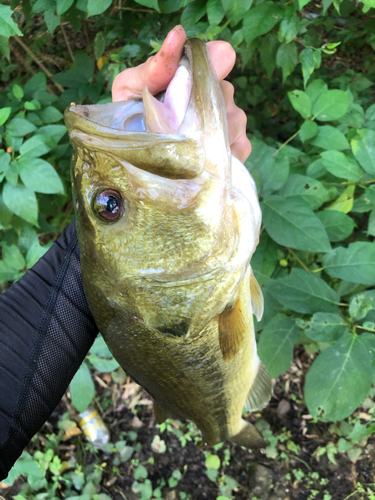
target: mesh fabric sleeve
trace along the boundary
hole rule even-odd
[[[8,290],[0,296],[0,479],[4,479],[25,446],[48,418],[56,406],[92,344],[98,331],[88,306],[84,293],[80,268],[78,243],[73,221],[66,229],[45,255],[17,282]]]

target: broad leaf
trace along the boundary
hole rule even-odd
[[[279,260],[278,253],[278,246],[266,233],[262,233],[260,241],[253,256],[251,260],[251,266],[259,278],[258,281],[262,287],[264,281],[263,276],[268,276],[269,278],[274,271]]]
[[[22,137],[35,131],[36,129],[35,125],[26,119],[25,118],[15,117],[8,123],[6,127],[8,133],[15,137]]]
[[[259,36],[267,33],[282,19],[283,10],[281,6],[270,1],[266,1],[250,9],[244,17],[243,24],[243,32],[245,39],[248,44],[253,40]]]
[[[5,243],[2,247],[3,258],[4,264],[12,270],[19,271],[26,267],[26,261],[19,248],[15,245],[8,246]]]
[[[274,240],[281,245],[301,250],[312,252],[324,252],[330,250],[330,245],[328,237],[323,225],[305,201],[294,199],[285,199],[279,196],[271,196],[262,202],[263,221],[267,231]]]
[[[34,225],[38,225],[38,209],[36,197],[34,191],[22,185],[14,186],[8,182],[6,182],[3,189],[3,201],[9,210],[28,222]]]
[[[72,401],[77,410],[81,413],[85,411],[92,400],[94,396],[95,392],[95,387],[93,382],[91,376],[87,363],[84,362],[80,367],[74,376],[70,384],[70,393]]]
[[[285,198],[290,197],[297,197],[302,199],[307,202],[311,209],[319,208],[322,204],[329,200],[329,194],[326,188],[322,184],[321,182],[311,177],[297,174],[290,176],[284,186],[278,193]]]
[[[261,332],[260,339],[258,346],[258,354],[260,358],[266,366],[270,374],[271,378],[275,378],[289,369],[293,358],[293,347],[300,334],[299,330],[294,320],[282,314],[277,314],[266,326]]]
[[[301,269],[293,268],[289,276],[275,280],[268,286],[269,290],[281,304],[290,309],[298,312],[312,314],[319,311],[330,312],[337,312],[340,297],[325,281],[314,274]]]
[[[294,5],[288,5],[285,10],[282,21],[281,21],[278,33],[278,37],[280,42],[287,43],[291,42],[299,32],[300,23],[300,19],[297,15]]]
[[[347,92],[340,90],[329,90],[318,97],[316,101],[313,105],[313,114],[317,120],[322,121],[327,121],[336,120],[346,114],[348,110],[349,106],[349,100]]]
[[[364,172],[355,160],[348,158],[344,153],[337,151],[331,151],[321,152],[321,161],[325,168],[332,174],[336,177],[357,182],[363,179]]]
[[[318,132],[319,128],[317,124],[314,122],[309,121],[305,121],[302,125],[300,129],[300,133],[299,136],[302,142],[305,142],[315,137]]]
[[[305,119],[310,118],[312,111],[312,106],[311,101],[309,97],[305,92],[298,90],[293,90],[295,91],[288,92],[288,96],[294,109]]]
[[[292,73],[298,61],[297,51],[297,47],[295,42],[291,42],[287,44],[281,44],[277,52],[276,61],[277,67],[281,68],[283,76],[283,82],[285,82],[286,78]]]
[[[375,242],[356,242],[349,244],[348,248],[339,247],[332,250],[325,255],[323,259],[323,265],[325,270],[330,276],[351,282],[367,285],[375,285]]]
[[[325,210],[315,213],[319,218],[323,224],[325,228],[330,241],[335,242],[341,241],[345,239],[351,235],[355,226],[353,219],[344,213],[334,210]]]
[[[375,131],[368,129],[363,129],[358,131],[356,136],[351,140],[351,145],[353,153],[356,158],[365,171],[374,176],[375,174]]]
[[[372,384],[373,377],[372,356],[368,349],[366,334],[359,336],[346,333],[331,347],[321,352],[314,362],[306,377],[305,390],[305,397],[308,409],[313,418],[317,418],[323,421],[331,421],[342,420],[351,414],[365,398]]]
[[[355,185],[349,185],[337,199],[329,206],[324,209],[327,210],[332,210],[339,211],[343,213],[348,213],[352,210],[353,206],[354,199]]]
[[[34,191],[49,194],[58,193],[63,194],[64,190],[62,182],[56,171],[51,164],[44,160],[37,158],[30,159],[26,157],[21,157],[18,163],[19,165],[19,173],[22,180],[26,187],[27,187]]]
[[[51,137],[44,135],[37,134],[39,135],[35,135],[23,143],[20,149],[21,156],[27,154],[28,158],[35,158],[43,155],[47,153],[56,146],[56,141]]]
[[[306,87],[306,85],[315,68],[316,68],[316,62],[314,58],[314,50],[310,48],[306,48],[301,51],[299,55],[299,59],[301,63],[304,82],[304,87]]]
[[[232,26],[235,26],[238,22],[242,20],[244,15],[248,12],[253,3],[253,0],[235,0],[237,1],[229,0],[221,0],[221,6],[220,4],[220,0],[215,0],[215,7],[217,14],[222,12],[222,7],[224,8],[226,16],[229,19]],[[207,2],[207,12],[209,16],[209,11],[208,7],[210,2]],[[211,13],[213,9],[211,6]]]
[[[1,126],[6,122],[10,115],[12,108],[10,107],[4,107],[0,109],[0,126]]]
[[[66,12],[72,5],[74,1],[75,0],[57,0],[57,14],[60,16]]]
[[[270,79],[276,66],[276,56],[278,48],[280,44],[278,40],[276,34],[270,33],[262,38],[262,44],[260,50],[260,55],[262,64],[268,75]]]
[[[87,16],[90,17],[96,15],[102,14],[103,12],[109,8],[112,3],[112,0],[88,0],[87,7]]]
[[[307,328],[304,330],[306,335],[312,340],[319,343],[328,343],[337,341],[342,336],[346,330],[346,326],[342,317],[337,314],[324,312],[318,312],[313,315],[311,319],[307,324]]]
[[[16,35],[22,36],[22,32],[19,29],[17,25],[12,18],[12,11],[10,7],[4,5],[0,5],[0,35],[7,38],[11,36]]]
[[[311,100],[313,106],[314,106],[318,98],[319,98],[328,91],[328,87],[326,83],[322,80],[321,79],[317,79],[313,81],[312,81],[307,87],[305,92],[308,94]]]
[[[312,145],[317,146],[323,149],[328,150],[333,150],[340,151],[345,150],[350,148],[349,142],[347,140],[344,134],[334,127],[328,125],[326,126],[320,126],[314,138],[311,142]]]

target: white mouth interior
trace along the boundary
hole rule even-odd
[[[163,103],[150,94],[146,86],[142,95],[143,101],[130,101],[127,106],[119,109],[113,118],[111,125],[112,128],[120,129],[130,131],[140,131],[163,134],[173,134],[177,133],[185,117],[190,97],[192,85],[192,76],[188,69],[184,65],[180,65],[174,77],[170,83],[164,95]]]

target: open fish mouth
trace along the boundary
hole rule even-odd
[[[223,109],[223,99],[218,81],[211,68],[204,44],[199,40],[193,40],[187,42],[177,70],[166,91],[154,98],[145,86],[141,98],[126,101],[94,105],[71,105],[65,112],[65,120],[73,145],[77,140],[86,148],[105,151],[129,162],[135,166],[163,177],[174,179],[192,179],[203,173],[207,152],[207,137],[219,120],[226,126],[226,118],[221,111],[216,111]]]

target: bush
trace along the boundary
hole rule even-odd
[[[124,2],[89,0],[14,0],[0,7],[0,49],[4,56],[0,66],[3,89],[0,93],[0,131],[2,139],[0,154],[0,243],[2,250],[0,281],[9,282],[17,279],[42,255],[72,217],[69,172],[71,149],[62,119],[63,109],[72,102],[98,103],[110,100],[110,88],[114,77],[126,67],[136,65],[159,48],[166,33],[176,24],[182,23],[189,37],[197,36],[205,40],[224,39],[234,46],[238,55],[237,64],[230,77],[236,89],[236,101],[246,112],[253,151],[246,165],[256,180],[263,211],[263,231],[252,265],[265,297],[265,316],[255,327],[260,332],[259,353],[274,378],[290,367],[294,344],[303,344],[308,354],[317,355],[306,378],[305,399],[312,417],[326,421],[342,419],[351,414],[367,395],[374,379],[375,321],[375,220],[375,144],[374,64],[375,36],[374,0],[365,0],[359,5],[349,0],[324,0],[321,6],[305,0],[284,3],[280,1],[224,0],[143,0]]]

